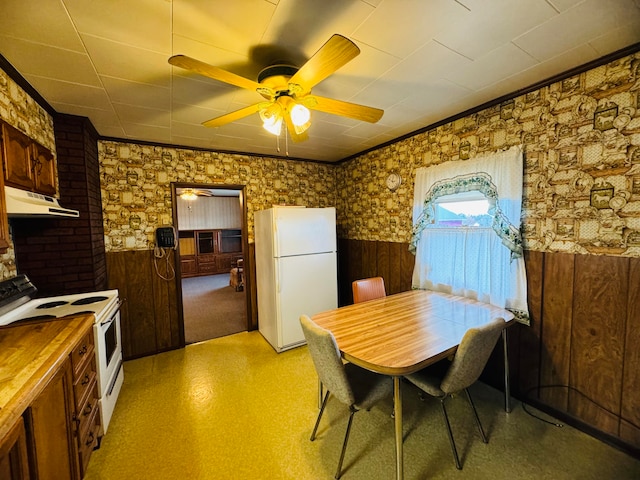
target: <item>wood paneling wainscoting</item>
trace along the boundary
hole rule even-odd
[[[354,280],[377,276],[383,277],[387,294],[392,294],[410,290],[412,274],[414,263],[414,256],[408,251],[408,244],[395,242],[386,242],[339,239],[338,246],[339,304],[341,306],[353,303],[352,289],[351,285]]]
[[[167,278],[166,262],[164,258],[154,262],[154,250],[140,250],[136,251],[110,252],[106,254],[108,289],[118,288],[121,300],[125,300],[121,309],[122,340],[124,361],[178,348],[185,347],[181,302],[179,296],[178,284],[180,277],[179,265],[175,265],[175,251],[170,251],[170,263],[176,270],[176,277],[169,281],[161,279],[156,270],[156,265],[161,275]],[[249,330],[257,329],[257,298],[255,284],[255,249],[253,244],[249,244],[248,253],[245,257],[245,280],[248,301],[247,314],[249,321]]]
[[[166,351],[184,346],[184,336],[178,303],[176,280],[167,281],[160,278],[155,269],[153,250],[140,250],[138,251],[110,252],[107,256],[108,289],[117,288],[123,304],[121,308],[121,316],[123,355],[125,360]],[[157,263],[160,273],[166,277],[166,261],[160,258]],[[175,265],[172,251],[171,265]]]
[[[528,300],[531,318],[531,326],[518,324],[509,329],[509,348],[512,394],[599,438],[614,444],[640,457],[640,258],[533,252],[528,250],[525,254],[528,282]],[[410,289],[414,258],[408,251],[408,244],[351,240],[340,240],[339,260],[341,304],[351,303],[351,283],[354,279],[380,275],[384,278],[388,294]],[[498,388],[503,388],[502,348],[499,342],[482,379]]]

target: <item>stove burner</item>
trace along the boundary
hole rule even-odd
[[[18,320],[12,323],[12,325],[14,324],[38,320],[42,320],[53,319],[58,318],[54,315],[43,314],[43,315],[34,316]]]
[[[108,299],[108,297],[106,296],[95,296],[91,297],[88,297],[79,299],[71,303],[71,305],[85,305],[102,301]]]
[[[54,301],[43,303],[37,306],[36,309],[45,309],[52,308],[63,305],[68,304],[69,302],[61,300],[56,300],[58,301]]]
[[[90,310],[87,310],[83,311],[76,312],[66,315],[61,318],[74,317],[72,316],[91,314],[91,315],[95,314],[95,312]]]

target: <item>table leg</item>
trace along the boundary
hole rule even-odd
[[[396,476],[397,480],[403,480],[403,431],[402,408],[401,381],[401,377],[397,376],[393,376],[394,394],[395,439],[396,443]]]
[[[505,410],[508,414],[511,412],[510,397],[510,385],[509,366],[507,344],[507,330],[506,328],[502,330],[503,347],[504,359],[504,372],[505,394]]]

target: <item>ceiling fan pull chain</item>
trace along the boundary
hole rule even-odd
[[[277,152],[280,153],[280,145],[279,141],[280,135],[277,135],[276,138],[276,142]]]

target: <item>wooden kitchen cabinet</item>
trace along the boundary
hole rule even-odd
[[[5,184],[25,190],[32,191],[46,195],[55,196],[57,192],[56,185],[56,169],[54,156],[50,151],[7,123],[2,122],[2,149],[4,176]]]
[[[5,438],[0,443],[0,479],[7,480],[28,480],[30,477],[27,452],[26,435],[23,418],[19,417],[18,421],[14,425],[9,431]]]
[[[76,444],[74,440],[73,409],[74,404],[73,399],[71,363],[68,357],[25,413],[29,443],[33,456],[33,477],[42,480],[74,480],[80,478],[77,460],[78,456]]]
[[[51,151],[40,144],[34,143],[32,148],[33,152],[34,182],[34,191],[51,196],[55,196],[57,192],[56,181],[56,176],[55,159]]]
[[[99,399],[97,385],[97,370],[96,366],[93,333],[91,328],[73,350],[71,355],[73,386],[74,408],[72,417],[75,424],[75,437],[77,445],[80,474],[80,479],[84,476],[92,451],[97,447],[100,435]]]
[[[6,208],[5,198],[4,191],[4,175],[0,173],[0,254],[6,252],[9,246],[9,237],[8,218]]]
[[[0,479],[81,480],[92,452],[99,443],[101,433],[93,329],[94,318],[90,314],[72,318],[39,321],[0,328],[0,362],[3,366],[4,374],[12,382],[6,382],[0,391]]]
[[[242,256],[242,231],[238,229],[217,229],[215,230],[192,230],[179,232],[180,242],[180,257],[182,277],[209,275],[223,273],[229,273],[232,267]]]

